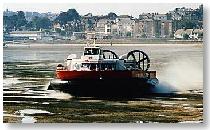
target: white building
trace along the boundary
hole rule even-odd
[[[16,38],[14,39],[28,40],[41,40],[42,38],[42,32],[40,31],[13,31],[11,32],[10,32],[9,36],[12,37]]]
[[[195,39],[196,40],[204,38],[202,37],[203,35],[203,29],[185,29],[187,30],[181,29],[179,29],[175,32],[174,37],[176,39],[182,39],[185,37],[183,36],[187,34],[189,37],[189,39]]]
[[[119,16],[116,21],[118,28],[118,35],[121,37],[133,37],[134,33],[135,20],[131,19],[131,17],[126,15],[122,15],[124,16]]]
[[[111,37],[112,31],[112,26],[115,22],[115,20],[111,20],[107,19],[103,18],[105,19],[100,19],[96,24],[96,29],[95,29],[97,36],[97,38],[102,39],[109,37]]]
[[[183,39],[184,37],[185,32],[184,29],[178,29],[174,34],[174,38],[177,39]]]

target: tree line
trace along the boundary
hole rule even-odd
[[[86,23],[91,29],[93,27],[92,22],[92,21],[88,19],[88,21],[83,21],[82,17],[79,14],[75,9],[70,9],[66,12],[61,12],[57,17],[57,18],[52,21],[49,18],[45,17],[39,17],[35,16],[31,21],[27,21],[25,17],[25,15],[23,11],[18,11],[17,14],[16,14],[12,16],[3,16],[3,23],[5,30],[3,31],[8,32],[15,30],[20,30],[37,31],[41,29],[51,29],[53,25],[53,23],[58,23],[62,26],[63,26],[65,30],[56,30],[57,32],[62,34],[64,35],[68,34],[67,35],[73,32],[83,31],[85,30],[84,27]],[[182,19],[184,20],[174,20],[173,23],[173,28],[176,30],[182,28],[188,29],[193,28],[197,28],[202,26],[202,21],[196,21],[186,20]],[[114,19],[117,17],[118,17],[115,13],[111,12],[107,15],[102,17],[103,18]],[[98,19],[98,17],[94,16],[93,16],[97,21]]]
[[[3,16],[3,24],[6,30],[4,31],[10,32],[8,31],[15,30],[20,30],[37,31],[41,29],[51,29],[54,23],[58,22],[59,23],[62,25],[71,25],[71,29],[72,28],[78,25],[75,23],[79,23],[81,22],[81,18],[78,12],[74,9],[70,9],[66,12],[63,12],[59,14],[59,15],[55,20],[51,21],[49,18],[45,17],[41,17],[35,16],[31,21],[27,21],[25,17],[25,13],[22,11],[18,11],[17,14],[10,16]],[[71,22],[73,23],[75,24],[71,24]],[[73,21],[75,22],[72,22]]]

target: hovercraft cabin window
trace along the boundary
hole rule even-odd
[[[115,70],[116,69],[116,65],[112,63],[94,63],[86,64],[88,63],[83,63],[82,66],[84,68],[88,68],[90,70],[99,70],[103,71],[110,70]]]
[[[100,48],[85,48],[84,55],[99,55],[99,51],[100,53],[99,49]]]
[[[116,65],[112,63],[103,63],[101,64],[100,65],[100,70],[104,71],[105,70],[115,70],[116,69]]]

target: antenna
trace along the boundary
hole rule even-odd
[[[97,40],[95,32],[93,33],[92,34],[92,38],[90,39],[93,39],[93,44],[95,47],[96,42],[96,38]]]
[[[97,38],[96,37],[92,38],[93,40],[93,45],[95,45],[96,41]]]
[[[97,39],[95,35],[95,33],[88,33],[86,34],[91,35],[91,38],[89,38],[93,40],[93,43],[92,43],[95,47],[96,42],[96,38]],[[89,44],[90,45],[87,41],[87,46]]]

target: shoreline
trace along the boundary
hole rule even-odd
[[[151,39],[146,39],[148,40],[142,39],[143,40],[135,39],[120,39],[110,40],[100,39],[95,42],[99,45],[132,45],[153,44],[202,44],[205,42],[201,40],[177,40],[169,39],[171,40],[159,39],[155,39],[157,40]],[[4,42],[4,45],[8,45],[15,44],[20,45],[31,44],[29,45],[36,44],[46,44],[59,45],[64,44],[73,45],[77,45],[81,46],[82,45],[86,45],[88,43],[93,43],[93,41],[91,40],[63,40],[45,41],[39,41],[41,40],[34,41],[30,41],[26,40],[28,41],[15,41],[17,42],[10,41]]]
[[[99,43],[101,44],[94,44],[97,46],[111,46],[109,47],[114,46],[175,46],[179,45],[188,46],[192,46],[196,45],[203,46],[203,43],[117,43],[109,44],[105,44]],[[64,43],[60,44],[58,43],[54,44],[50,43],[24,43],[20,44],[5,44],[7,45],[3,47],[5,48],[12,47],[32,47],[47,46],[55,47],[58,46],[58,47],[61,46],[84,46],[88,45],[83,43],[71,44],[62,44]]]

